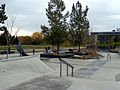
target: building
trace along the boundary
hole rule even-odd
[[[91,32],[91,36],[95,45],[97,45],[99,42],[99,44],[104,43],[116,42],[120,42],[120,31],[116,31],[114,30],[111,32]]]

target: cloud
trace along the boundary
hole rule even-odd
[[[33,32],[22,29],[18,32],[17,36],[31,36]]]
[[[2,0],[0,3],[5,3],[6,5],[6,14],[8,17],[12,16],[16,16],[16,26],[14,27],[20,27],[25,28],[21,30],[24,31],[25,31],[26,34],[30,32],[30,33],[33,32],[40,31],[40,25],[48,25],[45,8],[49,7],[48,6],[48,2],[51,0]],[[80,0],[81,5],[82,3],[83,9],[84,9],[86,5],[89,7],[88,18],[90,22],[91,27],[95,30],[93,31],[112,31],[110,30],[118,28],[120,27],[119,22],[120,24],[120,4],[119,6],[120,1],[118,0]],[[63,0],[65,3],[66,7],[66,11],[72,12],[71,11],[71,10],[73,3],[75,3],[79,0]]]
[[[16,18],[16,21],[15,21],[17,25],[21,26],[25,28],[29,29],[30,33],[32,31],[40,31],[40,25],[42,24],[46,24],[47,22],[46,13],[45,15],[46,11],[45,13],[45,7],[47,7],[47,4],[48,0],[44,0],[41,5],[41,0],[11,0],[11,3],[9,0],[5,0],[4,3],[6,3],[6,10],[8,17],[13,16],[17,17]]]
[[[10,34],[14,36],[17,36],[15,35],[20,36],[31,36],[33,32],[28,30],[25,28],[20,27],[18,28],[19,27],[14,27],[13,29],[12,27],[12,32]]]

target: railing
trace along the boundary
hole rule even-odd
[[[107,61],[111,60],[111,56],[109,52],[107,55]]]
[[[120,48],[118,51],[118,52],[120,56]]]
[[[62,77],[62,63],[64,63],[67,67],[67,77],[68,75],[68,67],[71,67],[72,71],[72,78],[73,76],[73,71],[74,67],[70,64],[63,60],[64,59],[59,58],[60,64],[60,77]]]

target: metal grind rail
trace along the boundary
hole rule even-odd
[[[120,56],[120,49],[118,49],[118,52]]]
[[[111,60],[111,56],[109,52],[107,55],[107,61]]]
[[[62,77],[62,63],[66,65],[67,66],[67,70],[66,71],[68,77],[68,68],[69,66],[72,70],[72,78],[73,76],[73,72],[74,66],[73,66],[67,62],[60,58],[59,57],[60,65],[60,77]]]

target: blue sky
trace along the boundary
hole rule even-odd
[[[15,17],[15,23],[12,33],[13,31],[13,36],[14,34],[18,28],[21,28],[19,32],[16,34],[20,35],[24,35],[23,36],[27,35],[31,35],[33,32],[40,31],[40,25],[48,25],[45,8],[47,8],[47,7],[49,0],[1,0],[0,3],[0,4],[5,3],[6,5],[6,14],[9,18],[7,22],[10,22],[11,18],[11,17]],[[120,28],[120,4],[119,6],[120,0],[80,0],[80,2],[83,6],[83,8],[87,5],[89,7],[88,18],[90,22],[90,29],[93,31],[112,31],[113,29]],[[66,11],[71,11],[72,4],[77,2],[79,0],[63,0],[65,3],[66,7]],[[8,25],[10,25],[9,23]]]

